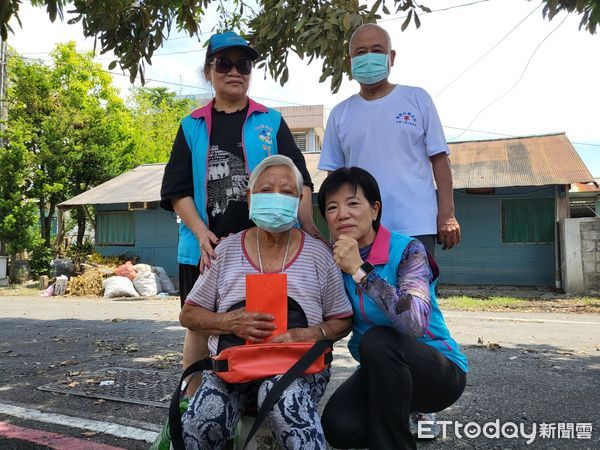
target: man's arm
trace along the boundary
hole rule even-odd
[[[452,173],[448,156],[445,152],[441,152],[430,157],[433,173],[437,187],[438,208],[437,225],[437,242],[443,245],[443,250],[450,249],[459,244],[461,239],[460,226],[455,217],[455,209],[453,195]]]
[[[302,198],[300,202],[298,213],[298,219],[302,229],[315,238],[327,242],[324,237],[316,226],[313,219],[312,196],[312,190],[310,186],[304,185],[303,187]]]

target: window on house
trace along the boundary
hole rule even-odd
[[[533,198],[531,199],[507,199],[501,200],[502,227],[502,243],[547,243],[554,242],[555,226],[554,198]]]
[[[292,134],[295,142],[297,146],[302,152],[306,152],[307,150],[307,133],[305,132],[293,132]]]
[[[97,213],[96,234],[96,245],[118,245],[129,246],[135,244],[134,227],[134,214],[129,212],[104,212]]]

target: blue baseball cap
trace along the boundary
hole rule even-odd
[[[223,50],[230,48],[238,48],[246,53],[251,60],[255,60],[258,58],[258,54],[256,50],[250,46],[248,42],[236,33],[231,31],[212,35],[209,41],[206,57],[210,57]]]

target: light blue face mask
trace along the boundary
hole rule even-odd
[[[351,71],[353,79],[362,84],[374,84],[388,77],[389,73],[388,60],[388,54],[384,53],[367,53],[351,58]]]
[[[277,233],[286,231],[292,228],[297,222],[297,216],[300,198],[276,193],[257,193],[251,195],[249,217],[258,227],[269,232]]]

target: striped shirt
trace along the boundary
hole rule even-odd
[[[346,294],[340,270],[336,265],[329,249],[320,241],[303,232],[299,251],[285,267],[284,272],[287,276],[287,285],[288,295],[298,302],[306,315],[309,326],[320,324],[327,320],[352,316],[352,306]],[[220,313],[225,312],[236,303],[245,300],[246,292],[245,274],[259,274],[260,270],[250,262],[244,244],[245,231],[224,238],[215,249],[217,257],[211,264],[211,268],[206,270],[199,277],[187,298],[186,303],[203,307],[211,311]],[[216,355],[218,336],[210,336],[208,343],[210,353]]]

